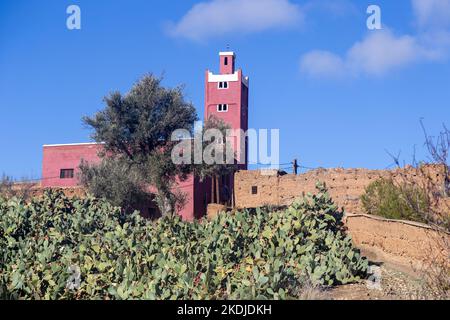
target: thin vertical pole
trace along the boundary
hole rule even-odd
[[[297,159],[294,159],[293,164],[293,172],[296,176],[298,173],[298,166],[299,168],[298,164]]]
[[[217,200],[217,204],[220,204],[220,183],[219,178],[216,174],[216,192]]]
[[[215,203],[216,199],[215,198],[215,176],[212,176],[211,179],[211,203]]]

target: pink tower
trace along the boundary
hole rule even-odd
[[[245,133],[248,129],[248,115],[249,77],[244,77],[241,69],[235,70],[236,57],[234,52],[220,52],[220,70],[219,74],[214,74],[208,70],[206,71],[205,92],[205,121],[212,115],[224,121],[233,129],[242,129]],[[247,139],[241,134],[231,138],[236,154],[236,158],[242,162],[238,169],[247,170]],[[240,153],[242,142],[243,140],[245,144],[242,149],[245,150],[245,156]]]

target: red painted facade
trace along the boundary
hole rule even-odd
[[[51,145],[45,145],[43,148],[43,162],[41,186],[45,188],[50,187],[74,187],[79,185],[78,175],[80,162],[83,160],[92,164],[98,163],[100,160],[98,153],[102,148],[102,144],[90,143],[84,144]],[[74,170],[73,178],[61,178],[61,170]]]
[[[235,55],[231,52],[222,52],[220,56],[220,72],[217,76],[207,70],[205,86],[205,119],[212,115],[222,119],[234,129],[242,129],[247,132],[248,126],[248,78],[243,77],[242,70],[235,70]],[[80,164],[83,160],[91,164],[100,162],[99,152],[102,148],[102,144],[90,143],[83,144],[51,145],[44,145],[43,150],[42,187],[46,188],[55,187],[74,187],[79,185],[78,173]],[[211,202],[211,180],[207,179],[203,182],[191,175],[187,180],[179,182],[177,188],[186,194],[186,202],[184,206],[179,212],[183,219],[189,221],[203,217],[206,213],[207,204]],[[232,179],[223,178],[222,183],[232,189]],[[235,137],[235,150],[239,150],[241,138]],[[226,111],[219,111],[218,104],[227,105]],[[219,88],[220,82],[227,83],[224,88]],[[246,161],[239,168],[247,169]],[[149,208],[155,206],[149,203]],[[73,176],[69,173],[73,171]]]
[[[223,120],[233,129],[242,129],[245,133],[248,129],[248,106],[249,92],[248,88],[249,82],[248,77],[244,77],[242,70],[235,70],[235,63],[236,57],[233,52],[222,52],[220,55],[220,74],[217,75],[207,70],[205,80],[205,119],[207,119],[212,115]],[[236,154],[236,158],[243,162],[239,169],[247,170],[247,145],[245,136],[237,135],[231,138]],[[240,155],[242,141],[244,144],[245,155]],[[226,105],[226,111],[224,111],[223,105]]]

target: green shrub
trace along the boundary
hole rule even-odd
[[[330,286],[352,282],[366,276],[367,262],[353,246],[351,238],[342,231],[342,216],[321,185],[318,194],[305,197],[283,211],[270,213],[260,209],[220,215],[212,221],[190,223],[175,219],[164,218],[153,222],[142,219],[138,213],[126,214],[104,201],[92,198],[82,199],[69,199],[61,192],[47,191],[42,199],[35,199],[29,204],[14,200],[0,202],[0,298],[7,299],[280,299],[300,297],[299,290],[303,283]],[[69,289],[67,285],[71,266],[79,267],[81,276],[79,288]]]
[[[368,186],[361,198],[364,209],[368,214],[377,215],[391,219],[412,220],[410,221],[426,222],[426,216],[429,212],[430,205],[425,191],[411,184],[396,185],[391,179],[379,179]]]

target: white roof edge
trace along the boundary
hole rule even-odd
[[[238,81],[238,70],[237,72],[236,70],[234,74],[215,74],[212,72],[208,70],[208,81],[209,83],[214,82],[226,81],[230,82],[234,82]],[[249,86],[249,76],[242,76],[242,83],[247,86],[247,89]]]
[[[225,56],[226,54],[226,56],[230,55],[235,56],[235,53],[231,51],[226,51],[228,52],[219,52],[220,57],[221,56]]]
[[[209,83],[214,82],[226,81],[231,82],[235,82],[239,80],[238,74],[237,70],[234,74],[213,74],[212,72],[208,71],[208,81]]]
[[[52,147],[69,146],[76,146],[87,145],[91,145],[106,144],[103,142],[99,143],[95,142],[91,142],[89,143],[79,143],[61,144],[47,144],[42,146],[45,147]]]

